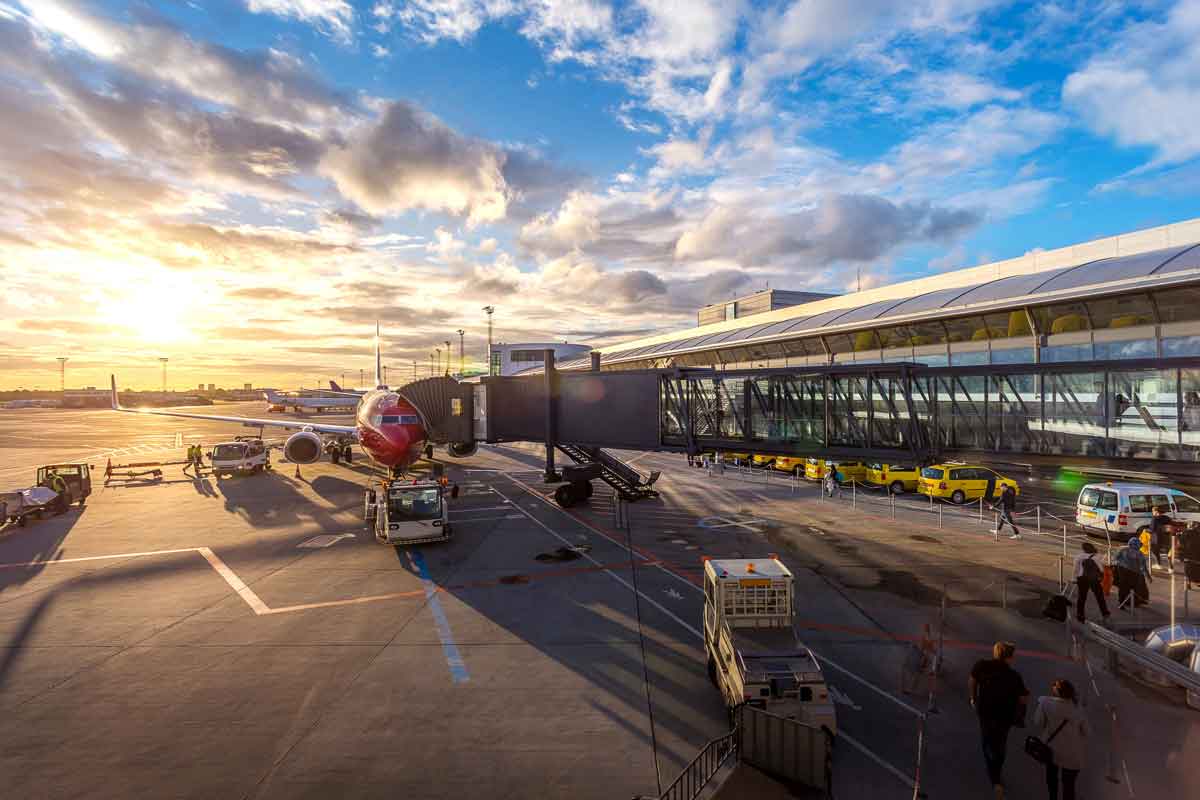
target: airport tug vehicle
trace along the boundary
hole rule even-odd
[[[216,444],[208,454],[213,474],[219,478],[223,475],[252,474],[271,469],[269,450],[260,437],[236,437],[234,441]]]
[[[709,677],[722,693],[731,716],[737,706],[745,704],[816,727],[826,726],[836,734],[836,717],[834,703],[819,664],[810,649],[798,640],[794,631],[794,577],[775,555],[760,559],[706,559],[704,565],[704,635]]]
[[[364,514],[367,525],[373,529],[377,542],[388,545],[409,545],[450,540],[452,531],[449,519],[449,500],[452,494],[443,480],[391,478],[380,482],[379,487],[366,489]]]

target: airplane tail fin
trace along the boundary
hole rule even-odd
[[[344,391],[340,385],[334,380],[330,380],[329,383],[331,390],[335,392],[342,392]]]
[[[385,388],[382,373],[382,365],[381,344],[380,329],[378,319],[376,325],[375,347],[375,356],[376,360],[375,367],[375,382],[377,388]]]
[[[266,401],[273,404],[277,403],[277,397],[276,393],[272,390],[267,390],[263,392],[263,396]]]
[[[115,379],[115,375],[110,375],[111,385],[111,395],[110,399],[111,403],[111,408],[114,410],[122,410],[119,401],[117,389],[117,384]]]

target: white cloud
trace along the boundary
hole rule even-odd
[[[390,55],[390,50],[387,48],[377,43],[371,43],[370,49],[373,56],[377,58],[385,58]]]
[[[1153,164],[1177,163],[1200,155],[1200,1],[1181,0],[1163,22],[1148,22],[1131,27],[1108,49],[1068,77],[1063,86],[1063,101],[1079,113],[1086,124],[1099,133],[1114,138],[1120,145],[1150,147],[1155,153]]]
[[[488,143],[460,136],[435,117],[402,101],[389,105],[380,118],[360,126],[345,145],[330,149],[320,164],[321,171],[336,183],[340,193],[373,214],[395,213],[410,209],[443,211],[466,216],[471,224],[496,221],[505,218],[510,192],[502,173],[504,154]]]
[[[490,254],[496,252],[498,245],[497,239],[489,237],[480,241],[476,248],[477,252],[484,254]]]
[[[924,107],[940,107],[963,110],[996,102],[1012,103],[1021,99],[1021,92],[994,84],[980,77],[961,72],[949,71],[945,72],[922,72],[913,83],[913,96],[911,102]]]
[[[347,42],[352,38],[353,9],[346,0],[247,0],[247,9],[255,13],[268,13],[284,17],[289,17],[313,24],[325,29],[334,37]]]

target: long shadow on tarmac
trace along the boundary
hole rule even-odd
[[[65,513],[29,522],[24,528],[13,523],[0,527],[0,543],[3,547],[8,561],[31,562],[53,561],[63,555],[62,545],[74,526],[86,512],[86,506],[71,506]],[[26,567],[0,570],[0,594],[10,587],[22,585],[37,575],[45,568],[44,564],[36,564]]]

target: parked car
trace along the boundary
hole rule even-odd
[[[1131,535],[1141,536],[1148,533],[1154,507],[1163,506],[1173,520],[1181,522],[1200,522],[1200,501],[1181,491],[1170,487],[1131,483],[1106,482],[1089,484],[1082,488],[1077,500],[1076,522],[1087,531],[1121,535],[1122,540]]]
[[[894,494],[917,490],[920,474],[919,468],[911,464],[899,464],[873,463],[868,465],[866,473],[866,480],[872,484],[888,487],[890,492]]]
[[[776,456],[772,465],[774,469],[792,474],[798,477],[805,477],[805,465],[806,459],[799,457]]]
[[[804,476],[806,480],[815,481],[819,481],[823,479],[825,474],[825,461],[822,459],[811,457],[805,460]]]
[[[1020,495],[1020,487],[1016,480],[1004,476],[984,466],[953,463],[942,463],[923,468],[918,483],[918,492],[935,498],[948,499],[953,503],[960,504],[983,497],[997,498],[1005,485],[1011,486]]]

